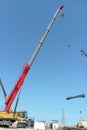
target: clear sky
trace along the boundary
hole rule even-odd
[[[32,0],[0,0],[0,77],[5,87],[8,96],[21,73],[23,66],[28,63],[33,53],[52,17],[58,6],[64,5],[64,9],[60,11],[60,12],[49,33],[41,49],[32,65],[31,69],[26,78],[21,90],[20,101],[17,110],[28,110],[29,117],[33,117],[37,120],[44,120],[48,122],[51,120],[55,119],[62,123],[62,116],[64,116],[64,120],[66,124],[76,124],[81,118],[85,120],[87,117],[87,98],[82,98],[74,99],[67,101],[65,97],[77,95],[84,93],[86,96],[87,90],[87,58],[83,55],[82,57],[80,50],[82,49],[87,53],[87,0],[36,0],[38,1]],[[0,107],[1,111],[5,106],[4,104],[5,100],[1,88],[0,89]],[[61,14],[64,13],[64,17],[62,19]],[[14,108],[15,102],[14,100],[12,107]],[[80,112],[80,111],[82,111],[82,116]],[[70,45],[70,47],[67,46]]]

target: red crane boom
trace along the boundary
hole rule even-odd
[[[8,98],[5,103],[6,105],[5,109],[3,110],[6,112],[8,112],[14,100],[14,99],[22,85],[28,72],[29,71],[32,64],[40,49],[47,35],[50,30],[51,27],[57,16],[59,12],[64,6],[59,6],[54,15],[52,18],[52,19],[49,24],[46,30],[39,43],[31,58],[28,64],[25,64],[24,68],[23,69],[22,73],[19,78],[15,85],[16,86],[14,86],[12,91],[8,97]]]

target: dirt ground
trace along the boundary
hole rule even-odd
[[[26,128],[6,128],[0,127],[0,130],[32,130],[34,129]]]

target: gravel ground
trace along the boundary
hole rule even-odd
[[[26,128],[5,128],[1,127],[0,130],[32,130],[34,129]]]

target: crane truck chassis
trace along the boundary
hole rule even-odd
[[[11,112],[9,111],[14,100],[18,92],[22,86],[25,79],[30,69],[32,64],[38,53],[40,49],[43,44],[44,40],[46,39],[47,35],[51,28],[57,16],[60,11],[64,6],[59,6],[53,16],[48,26],[41,39],[39,43],[36,48],[36,49],[33,54],[29,62],[29,63],[24,65],[23,70],[21,74],[13,88],[10,94],[7,99],[6,98],[5,105],[6,105],[3,111],[0,111],[0,126],[7,126],[9,127],[14,125],[12,124],[16,124],[15,128],[16,127],[21,127],[19,128],[23,127],[27,127],[29,124],[29,120],[28,120],[25,121],[25,117],[20,114],[20,111],[19,113],[15,112],[17,113]],[[26,122],[27,125],[24,124],[26,123],[24,122],[28,121],[28,125]],[[24,115],[26,115],[26,112],[24,112]]]

